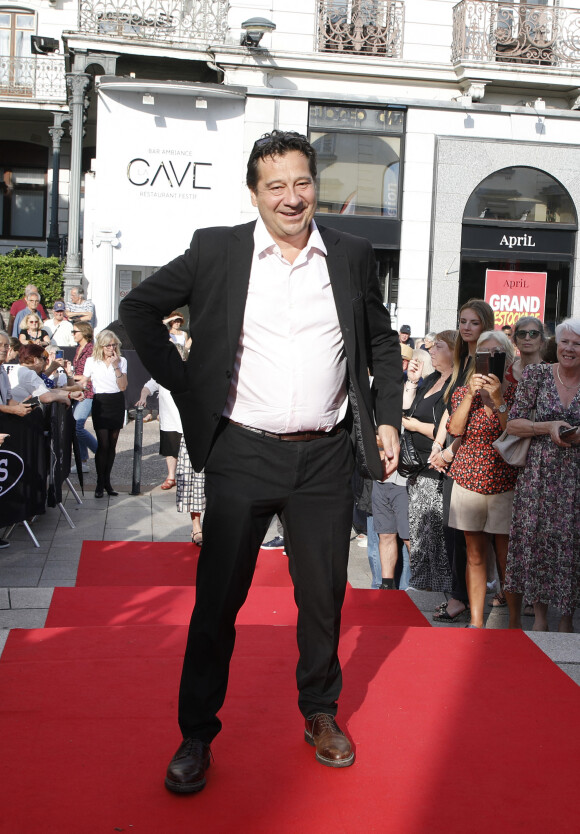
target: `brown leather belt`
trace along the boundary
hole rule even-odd
[[[317,431],[299,432],[284,434],[279,434],[270,432],[243,424],[229,419],[230,423],[240,428],[244,429],[260,436],[287,442],[308,442],[313,440],[335,436],[343,430],[342,424],[339,424],[329,431]]]

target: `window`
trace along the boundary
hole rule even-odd
[[[481,182],[470,197],[466,205],[464,219],[474,219],[512,221],[522,223],[553,223],[576,224],[576,213],[571,199],[564,187],[555,179],[541,170],[522,166],[506,168],[496,172]]]
[[[397,219],[399,214],[399,181],[404,112],[386,109],[312,105],[310,109],[310,140],[317,152],[318,164],[318,213],[376,216]]]
[[[0,141],[0,238],[44,239],[46,224],[47,163],[48,155],[47,148],[23,142]]]
[[[30,87],[31,36],[36,30],[36,23],[35,14],[24,10],[20,12],[0,9],[0,58],[5,59],[0,61],[0,89],[5,88],[21,91],[17,88]]]

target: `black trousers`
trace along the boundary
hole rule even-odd
[[[222,728],[217,714],[224,702],[235,639],[235,620],[251,585],[259,549],[273,513],[281,514],[286,534],[285,543],[298,611],[297,634],[299,657],[296,674],[300,709],[305,718],[319,711],[335,715],[342,679],[338,653],[341,611],[346,585],[353,496],[351,486],[353,451],[347,432],[305,442],[286,442],[263,437],[226,422],[215,442],[205,467],[206,508],[202,547],[197,570],[196,602],[190,624],[179,695],[179,722],[183,737],[193,737],[209,743]]]

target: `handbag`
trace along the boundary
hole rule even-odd
[[[532,437],[520,437],[508,434],[506,428],[499,437],[492,444],[495,449],[507,463],[515,467],[525,467],[527,460],[527,456]],[[536,409],[533,409],[530,415],[530,419],[535,423]]]
[[[427,465],[428,461],[422,459],[420,452],[416,448],[413,438],[412,433],[403,430],[400,441],[399,463],[397,469],[398,474],[406,478],[415,478]],[[417,398],[406,416],[410,417],[414,415],[418,402]],[[436,422],[434,408],[433,406],[433,415],[434,423]]]
[[[409,432],[404,431],[400,439],[400,444],[399,463],[397,469],[399,475],[408,478],[415,477],[427,464],[423,462],[418,451],[415,446],[412,436]]]

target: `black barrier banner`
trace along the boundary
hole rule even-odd
[[[2,432],[10,435],[0,448],[0,526],[9,526],[45,512],[46,498],[46,462],[44,429],[44,416],[41,408],[36,408],[27,417],[20,417],[6,413],[2,414]]]
[[[74,419],[72,413],[72,408],[68,407],[61,403],[52,402],[50,413],[49,438],[49,477],[47,502],[49,507],[55,507],[62,502],[62,485],[70,475],[71,461],[71,451],[75,429]]]

